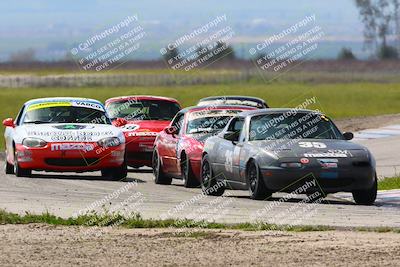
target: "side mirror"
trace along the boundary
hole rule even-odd
[[[239,133],[241,132],[236,132],[228,131],[223,134],[223,138],[226,140],[233,142],[238,142],[239,140]]]
[[[354,138],[354,134],[351,132],[344,132],[343,135],[344,139],[347,140],[352,140]]]
[[[165,128],[164,131],[168,134],[173,135],[177,133],[177,131],[176,127],[172,126],[169,126]]]
[[[3,125],[6,127],[10,127],[14,128],[15,127],[14,120],[12,118],[8,118],[4,120],[3,121]]]
[[[119,118],[115,119],[112,123],[113,125],[117,127],[121,127],[127,124],[129,122],[126,119],[122,118]]]

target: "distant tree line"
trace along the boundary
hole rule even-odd
[[[381,59],[396,59],[399,57],[400,47],[400,0],[354,0],[359,11],[361,20],[364,25],[364,33],[363,31],[365,47],[370,50]],[[394,39],[390,42],[389,37],[394,35]]]

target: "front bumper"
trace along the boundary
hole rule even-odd
[[[312,166],[296,169],[275,167],[261,168],[261,172],[266,186],[273,191],[292,192],[301,187],[309,181],[315,179],[316,181],[316,186],[307,187],[307,192],[314,192],[317,190],[321,190],[325,193],[347,192],[351,192],[355,190],[363,190],[372,188],[375,181],[375,169],[371,166],[350,166],[346,168],[325,169],[318,166]]]
[[[157,136],[131,136],[126,138],[126,143],[127,165],[137,167],[144,166],[151,166],[152,156],[154,148],[154,142]]]
[[[54,148],[54,143],[48,143],[45,147],[39,148],[29,148],[22,145],[17,145],[16,150],[18,161],[20,167],[26,169],[42,171],[76,172],[95,171],[107,168],[114,168],[119,167],[124,163],[125,151],[125,143],[115,147],[102,148],[96,143],[75,143],[78,144],[82,144],[92,148],[90,151],[86,150],[82,150],[61,148],[61,145],[67,143],[57,143],[57,149]],[[68,144],[72,144],[69,141]]]

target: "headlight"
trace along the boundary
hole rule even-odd
[[[98,145],[102,147],[112,147],[119,146],[121,143],[119,138],[115,137],[111,137],[109,138],[105,138],[98,141]]]
[[[23,139],[22,143],[24,146],[33,148],[38,147],[43,147],[47,145],[47,142],[41,139],[37,138],[26,138],[24,139]]]
[[[286,163],[281,163],[280,167],[281,166],[283,168],[300,168],[302,167],[302,163],[294,162],[284,162]]]

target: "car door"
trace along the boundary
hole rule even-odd
[[[231,181],[238,181],[240,160],[240,152],[243,145],[243,136],[242,131],[244,123],[244,118],[240,117],[235,117],[237,118],[232,119],[230,123],[227,128],[227,132],[231,133],[235,133],[238,137],[237,141],[232,141],[224,139],[220,145],[220,151],[224,153],[219,154],[220,169],[221,173],[223,173],[225,179]]]
[[[175,129],[175,133],[171,134],[164,132],[162,136],[162,140],[160,140],[159,149],[160,157],[162,157],[163,166],[164,172],[171,174],[176,174],[179,172],[177,154],[178,144],[185,115],[185,113],[178,113],[172,122],[170,126]]]

